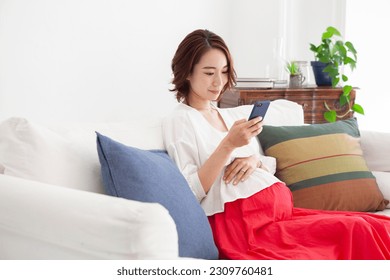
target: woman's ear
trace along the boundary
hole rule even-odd
[[[192,77],[192,73],[189,73],[186,79],[188,81],[190,81]]]

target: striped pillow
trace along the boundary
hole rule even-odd
[[[330,210],[361,211],[370,211],[383,210],[389,201],[385,200],[377,185],[375,178],[366,165],[360,145],[360,135],[356,119],[350,119],[333,123],[317,124],[302,126],[264,126],[258,137],[266,155],[277,158],[277,167],[276,176],[287,184],[292,191],[295,207]]]

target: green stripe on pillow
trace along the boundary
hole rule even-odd
[[[354,183],[358,182],[353,180],[364,179],[371,179],[375,181],[375,178],[370,171],[362,171],[360,172],[352,172],[335,174],[323,176],[305,180],[295,183],[289,185],[289,188],[293,191],[294,191],[314,186],[329,183],[339,182],[344,181],[348,181],[346,187],[351,186],[351,182]]]
[[[264,137],[262,141],[262,146],[264,150],[265,150],[272,146],[281,142],[299,138],[304,138],[322,135],[342,133],[343,134],[347,134],[356,138],[360,137],[360,133],[358,129],[357,121],[354,119],[348,119],[348,120],[331,123],[319,124],[315,124],[303,126],[281,126],[276,130],[271,130],[267,131],[267,137]],[[290,132],[292,127],[294,129],[294,133],[292,135]],[[260,136],[263,134],[261,132]],[[266,125],[263,127],[267,127]]]
[[[265,154],[276,158],[277,162],[276,176],[287,184],[293,194],[295,207],[332,210],[359,211],[368,211],[383,210],[388,203],[384,198],[377,185],[375,178],[367,167],[360,144],[360,134],[356,119],[350,119],[332,123],[297,126],[283,126],[279,127],[263,125],[263,131],[257,136]]]

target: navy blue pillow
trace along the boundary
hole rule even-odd
[[[97,133],[97,145],[104,187],[109,195],[145,202],[157,202],[164,206],[169,212],[176,224],[179,241],[179,256],[186,257],[208,259],[218,259],[218,251],[215,245],[208,220],[203,210],[190,189],[187,182],[175,164],[170,158],[166,152],[161,150],[152,150],[148,151],[126,146],[107,137]]]

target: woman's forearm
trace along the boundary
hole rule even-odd
[[[230,156],[234,149],[234,147],[228,144],[227,141],[222,141],[216,149],[209,158],[198,171],[198,175],[201,183],[206,193],[208,192],[215,181],[221,174],[227,162],[230,158]]]

